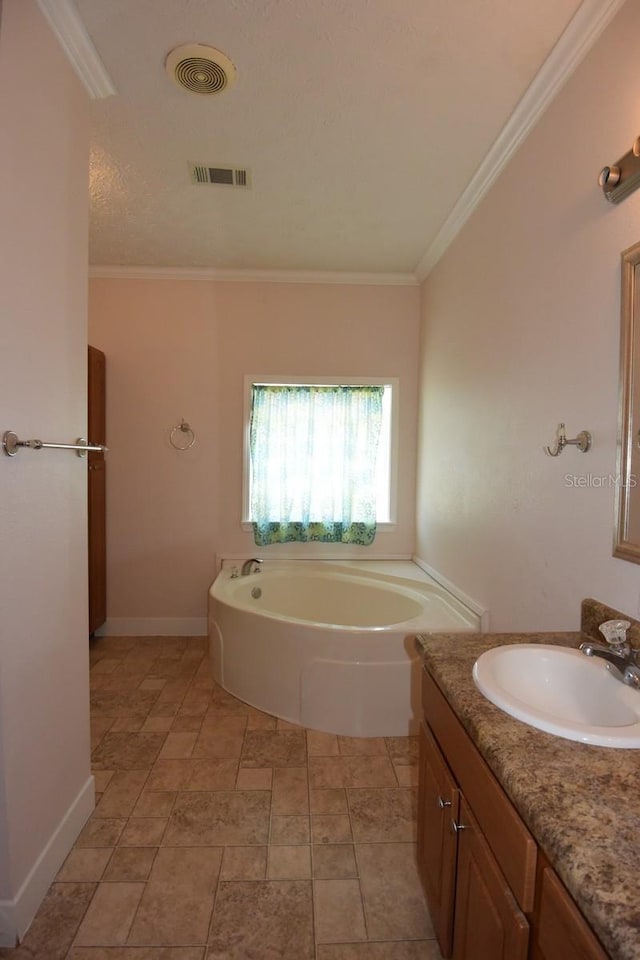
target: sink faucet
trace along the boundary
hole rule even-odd
[[[582,643],[579,648],[586,656],[594,656],[604,660],[613,674],[624,683],[633,687],[640,689],[640,667],[638,663],[638,657],[639,651],[632,648],[626,637],[626,630],[630,625],[628,621],[606,621],[599,628],[607,641],[607,645],[591,640]]]
[[[246,576],[253,572],[260,572],[259,571],[259,565],[262,564],[263,560],[258,558],[251,558],[244,562],[241,568],[241,575]],[[258,565],[257,569],[254,570],[254,565]]]

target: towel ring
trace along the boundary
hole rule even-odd
[[[180,424],[174,427],[171,431],[169,437],[170,443],[176,450],[183,451],[192,447],[195,442],[195,434],[193,430],[187,422],[182,418]]]

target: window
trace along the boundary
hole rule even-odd
[[[391,457],[395,383],[391,381],[307,382],[269,382],[265,379],[247,378],[247,434],[245,476],[245,519],[251,523],[256,544],[263,545],[278,542],[303,541],[338,542],[367,545],[373,541],[379,524],[391,522],[392,484]]]

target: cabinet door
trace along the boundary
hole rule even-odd
[[[88,532],[89,594],[89,633],[93,634],[106,620],[106,465],[103,459],[88,462]]]
[[[572,899],[555,873],[547,864],[541,864],[539,875],[539,897],[533,922],[534,926],[532,960],[607,960],[607,955]]]
[[[525,960],[528,952],[529,930],[528,922],[518,906],[466,802],[462,797],[460,805],[460,816],[454,828],[458,833],[458,852],[453,960]]]
[[[93,634],[106,619],[106,465],[103,452],[90,452],[87,458],[88,478],[88,571],[89,593],[89,633]],[[105,354],[89,345],[88,352],[88,440],[96,444],[106,444],[106,392],[105,385],[106,369]]]
[[[459,813],[459,791],[433,738],[425,724],[421,724],[420,741],[418,824],[417,853],[419,869],[435,931],[443,958],[449,958],[452,954],[457,838],[450,825],[452,820],[457,820]]]

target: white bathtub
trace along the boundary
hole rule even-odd
[[[409,562],[381,562],[265,561],[260,572],[233,578],[229,569],[223,569],[210,589],[209,612],[210,651],[215,680],[236,697],[267,713],[313,729],[350,736],[398,736],[417,732],[420,701],[420,660],[414,646],[415,634],[428,631],[467,632],[479,631],[479,618],[418,568]]]

